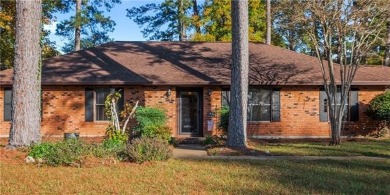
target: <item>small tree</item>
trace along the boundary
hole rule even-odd
[[[324,88],[327,95],[328,103],[329,117],[331,128],[331,136],[330,145],[339,145],[345,107],[336,105],[345,105],[348,99],[349,91],[357,70],[362,62],[367,56],[373,45],[380,37],[386,29],[384,27],[386,22],[390,15],[390,5],[387,0],[324,0],[322,1],[300,1],[303,8],[296,22],[300,23],[309,37],[314,48],[320,64],[322,75]]]
[[[118,102],[121,97],[120,91],[117,91],[113,90],[107,97],[105,103],[105,113],[109,120],[109,126],[107,127],[106,134],[109,140],[110,139],[118,139],[118,141],[125,141],[129,138],[127,132],[130,119],[132,119],[138,106],[138,100],[135,105],[136,106],[133,106],[128,103],[125,104],[122,112],[119,113],[117,106],[118,106]],[[122,119],[121,123],[120,121],[120,116]]]

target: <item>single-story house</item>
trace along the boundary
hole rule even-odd
[[[82,136],[103,136],[108,122],[103,110],[105,98],[112,88],[122,89],[123,97],[122,103],[140,101],[140,105],[161,107],[167,110],[169,125],[172,129],[172,135],[177,137],[204,136],[217,133],[218,119],[215,113],[228,101],[230,81],[231,42],[123,42],[117,41],[92,48],[54,57],[43,62],[42,77],[42,135],[53,136],[61,136],[66,132],[78,132]],[[302,54],[278,47],[259,43],[249,43],[250,57],[250,90],[248,98],[248,137],[263,138],[311,138],[328,137],[330,133],[327,111],[325,104],[326,98],[322,90],[322,77],[317,58]],[[370,99],[390,88],[390,67],[378,66],[363,66],[358,70],[350,93],[346,118],[342,135],[365,135],[377,129],[377,124],[364,114]],[[13,70],[0,71],[0,136],[8,136],[10,125],[10,105]]]

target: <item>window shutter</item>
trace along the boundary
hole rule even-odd
[[[350,121],[359,121],[359,111],[358,94],[358,90],[354,89],[353,88],[350,92]]]
[[[4,121],[10,121],[11,119],[11,110],[12,104],[11,106],[12,94],[12,90],[10,89],[4,89]]]
[[[277,121],[277,122],[281,121],[280,116],[280,89],[274,89],[272,92],[272,121]]]
[[[93,109],[94,103],[94,93],[93,89],[87,88],[85,90],[85,121],[88,122],[92,122],[94,118],[94,107]]]
[[[328,114],[327,110],[328,110],[327,106],[328,102],[326,92],[324,90],[320,90],[320,106],[319,104],[320,108],[319,107],[320,115],[320,122],[327,122],[328,120]]]

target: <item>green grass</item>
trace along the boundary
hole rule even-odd
[[[252,145],[257,149],[263,151],[269,151],[273,155],[305,156],[367,156],[386,157],[390,157],[390,139],[376,140],[370,140],[346,141],[342,142],[340,146],[328,146],[326,142],[305,142],[291,143],[287,142],[283,143],[275,143],[257,142],[253,142]]]
[[[214,160],[206,161],[184,160],[170,160],[166,162],[158,162],[142,164],[122,163],[110,166],[97,166],[90,168],[52,167],[38,167],[34,165],[20,164],[14,164],[0,161],[0,194],[390,194],[390,160],[376,161],[364,161],[360,160],[348,161],[327,160],[309,161],[224,161]]]

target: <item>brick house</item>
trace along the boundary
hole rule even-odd
[[[231,43],[157,42],[112,42],[101,46],[54,57],[43,62],[42,78],[42,134],[48,136],[61,136],[66,132],[79,132],[81,136],[103,136],[108,123],[103,110],[105,97],[113,87],[122,89],[123,97],[122,103],[140,101],[141,105],[162,107],[167,110],[169,125],[172,129],[172,135],[177,137],[196,136],[206,136],[217,132],[217,119],[215,112],[228,100],[230,80],[230,67]],[[328,137],[330,132],[325,103],[326,99],[321,89],[322,78],[317,59],[309,56],[273,46],[255,43],[250,43],[250,87],[248,109],[248,136],[260,138],[277,138]],[[390,87],[390,68],[382,66],[362,66],[357,73],[350,94],[343,135],[365,135],[376,130],[376,122],[369,120],[364,113],[370,100]],[[0,71],[0,137],[8,136],[10,125],[10,107],[12,79],[12,70]]]

